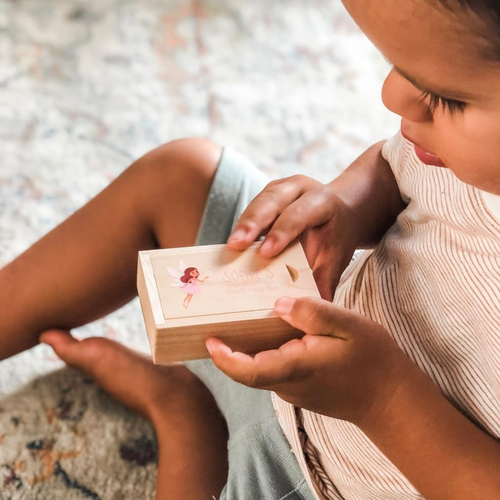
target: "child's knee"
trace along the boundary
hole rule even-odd
[[[172,141],[162,145],[143,156],[130,167],[128,178],[133,190],[142,192],[147,203],[159,207],[175,200],[179,209],[186,205],[203,204],[211,185],[222,154],[222,147],[206,139],[194,138],[187,138]]]
[[[203,179],[211,181],[219,163],[222,151],[220,146],[207,139],[197,138],[185,138],[171,141],[159,147],[141,159],[144,162],[157,169],[162,173],[167,174],[169,182],[172,182],[172,175],[181,179],[203,181]]]
[[[131,181],[132,190],[141,192],[141,207],[148,226],[152,226],[159,246],[188,246],[194,244],[206,202],[222,153],[221,147],[206,139],[189,138],[176,140],[162,145],[141,158],[130,168],[138,174]]]

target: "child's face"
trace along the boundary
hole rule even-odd
[[[446,10],[435,0],[343,0],[344,4],[359,26],[394,66],[386,79],[383,89],[383,99],[386,107],[402,117],[401,129],[404,136],[417,145],[416,152],[425,163],[449,168],[464,182],[491,193],[500,194],[500,62],[487,61],[480,53],[485,44],[475,30],[488,31],[481,21],[455,8],[453,12]],[[423,99],[423,90],[452,101],[449,107],[439,102],[436,108],[429,107],[430,100],[428,96]]]

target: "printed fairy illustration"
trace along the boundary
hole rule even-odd
[[[179,271],[169,266],[167,268],[170,275],[175,282],[170,285],[179,287],[186,295],[183,302],[183,306],[187,309],[194,295],[199,295],[202,291],[201,287],[198,283],[202,283],[209,277],[208,275],[203,279],[199,278],[200,274],[197,268],[193,267],[187,267],[182,260],[179,263]]]

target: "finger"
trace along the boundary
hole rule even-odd
[[[315,280],[318,290],[322,299],[326,300],[330,302],[333,300],[334,291],[333,282],[334,278],[332,268],[332,266],[324,265],[316,265],[313,270],[313,276]]]
[[[234,380],[248,386],[262,389],[275,387],[284,382],[303,376],[310,369],[309,357],[303,344],[300,340],[296,339],[286,343],[278,349],[260,352],[253,357],[243,353],[232,351],[224,342],[216,338],[209,338],[206,342],[207,348],[210,352],[215,365],[223,372]]]
[[[266,257],[270,257],[276,255],[285,249],[290,242],[294,240],[309,229],[322,225],[330,219],[331,215],[324,196],[320,190],[315,190],[307,192],[287,207],[277,219],[267,233],[265,240],[260,249],[261,254]]]
[[[321,298],[332,302],[334,293],[343,269],[341,262],[341,252],[336,252],[332,245],[328,245],[326,238],[332,238],[325,229],[327,225],[322,226],[303,233],[300,237],[300,241],[303,247],[309,266],[313,270],[313,275]]]
[[[358,315],[347,310],[336,307],[331,303],[325,300],[314,297],[305,297],[296,299],[288,297],[281,297],[275,304],[275,313],[294,327],[309,335],[323,335],[330,336],[342,339],[347,339],[351,336],[349,332],[354,330],[348,327],[351,322],[355,322]]]
[[[293,202],[300,195],[300,187],[295,183],[286,179],[274,181],[267,185],[262,192],[258,194],[241,215],[231,235],[228,240],[228,247],[239,250],[246,248],[268,229],[286,206]]]
[[[304,176],[295,176],[271,182],[250,204],[243,213],[237,223],[232,234],[228,240],[228,247],[237,250],[241,250],[245,249],[269,229],[282,211],[304,193],[306,189],[311,187],[314,183],[319,184],[318,181]]]
[[[333,300],[334,294],[345,266],[344,262],[338,257],[337,252],[333,251],[322,253],[313,264],[313,276],[316,282],[318,289],[322,298],[330,302]]]

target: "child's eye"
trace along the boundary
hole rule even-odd
[[[421,99],[423,101],[428,99],[428,105],[431,112],[434,113],[435,110],[440,107],[444,110],[452,114],[459,112],[463,112],[466,106],[466,103],[452,99],[445,98],[438,95],[427,92],[422,92]]]

